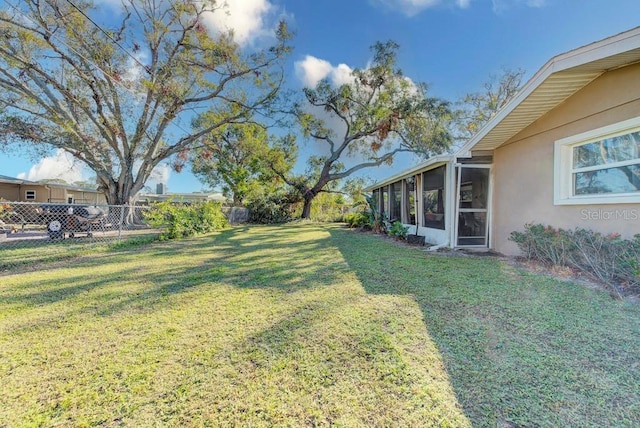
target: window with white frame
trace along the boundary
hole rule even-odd
[[[25,193],[25,200],[27,201],[31,201],[36,200],[36,191],[34,190],[26,190]]]
[[[636,118],[560,140],[555,143],[555,176],[554,202],[559,205],[568,204],[629,203],[640,203],[640,118]]]

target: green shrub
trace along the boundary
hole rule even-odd
[[[563,229],[555,229],[550,226],[545,226],[541,224],[525,224],[525,232],[512,232],[509,239],[517,243],[520,249],[527,258],[542,261],[548,262],[554,265],[566,266],[568,264],[569,252],[573,251],[573,247],[571,237],[571,232]]]
[[[394,221],[388,231],[389,235],[396,237],[397,239],[406,240],[409,228],[410,227],[403,226],[403,224],[399,221]]]
[[[369,215],[369,223],[372,229],[376,233],[386,233],[390,225],[388,223],[386,213],[381,213],[378,209],[376,202],[371,195],[364,195],[368,207],[367,212],[368,217]]]
[[[151,226],[165,229],[161,235],[161,239],[173,239],[187,237],[210,232],[221,229],[227,226],[227,220],[221,209],[222,207],[220,202],[210,201],[204,203],[190,204],[178,204],[171,201],[166,201],[152,205],[151,209],[145,213],[145,219]]]
[[[512,232],[510,238],[520,249],[527,258],[561,266],[568,266],[596,277],[613,287],[619,295],[627,288],[633,288],[640,287],[640,233],[631,240],[623,240],[618,233],[606,235],[586,229],[564,230],[538,224],[526,224],[524,232]]]
[[[246,203],[249,210],[249,222],[259,224],[274,224],[285,223],[292,220],[292,213],[293,206],[290,195],[286,194],[277,193],[273,194],[265,194],[257,196]]]
[[[356,212],[354,213],[350,213],[345,215],[345,221],[350,228],[359,228],[369,226],[371,225],[370,218],[368,214],[363,212]]]
[[[310,213],[310,219],[317,222],[332,223],[345,221],[345,212],[349,209],[342,194],[337,194],[322,192],[315,197],[312,203]],[[297,218],[302,215],[303,205],[302,203],[298,203],[292,217]]]

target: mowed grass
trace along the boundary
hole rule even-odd
[[[410,296],[370,296],[341,255],[327,230],[316,226],[239,228],[194,240],[160,243],[127,251],[101,253],[71,262],[68,266],[2,276],[0,291],[0,425],[141,426],[171,426],[370,425],[462,425],[469,424],[456,400],[441,358],[423,323],[420,309]]]
[[[640,418],[640,307],[613,299],[603,292],[524,273],[496,259],[432,255],[379,238],[333,226],[297,225],[241,227],[195,239],[96,252],[56,263],[47,258],[36,272],[19,264],[0,277],[0,426],[466,426],[635,426]]]

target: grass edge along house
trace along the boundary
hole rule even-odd
[[[368,187],[378,205],[390,220],[399,220],[410,228],[409,233],[424,236],[427,243],[438,247],[491,249],[509,255],[518,255],[518,248],[509,238],[511,231],[522,230],[526,223],[541,223],[569,229],[579,227],[607,234],[618,233],[626,239],[640,232],[640,26],[631,30],[553,57],[524,85],[517,95],[474,136],[453,154],[436,156],[411,168]]]

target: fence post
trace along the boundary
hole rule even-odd
[[[122,229],[124,218],[124,205],[122,205],[120,206],[121,210],[119,223],[118,234],[118,242],[120,242]]]

